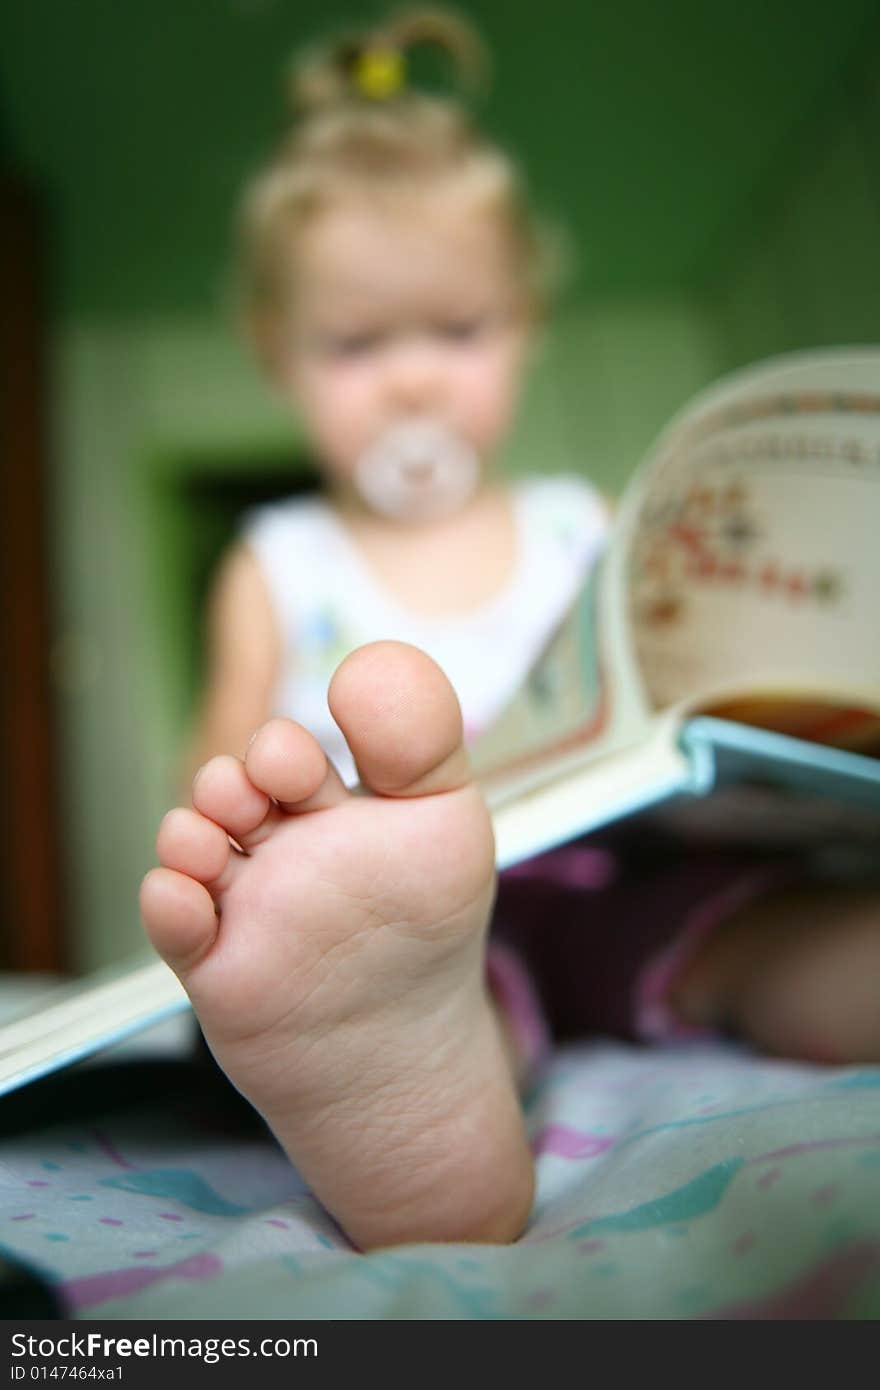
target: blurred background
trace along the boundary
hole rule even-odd
[[[87,969],[139,949],[137,881],[152,861],[154,828],[173,794],[175,764],[198,673],[199,607],[209,567],[243,504],[285,488],[304,468],[295,425],[275,407],[234,336],[224,305],[230,214],[241,185],[281,130],[283,61],[292,49],[337,21],[386,10],[317,0],[7,0],[0,12],[0,129],[2,570],[0,778],[0,968]],[[495,56],[495,81],[481,117],[491,133],[522,159],[537,207],[567,226],[578,252],[578,273],[559,312],[508,454],[511,471],[577,469],[617,493],[656,432],[690,394],[727,370],[776,352],[822,344],[877,341],[880,311],[880,0],[667,0],[628,0],[612,5],[468,0],[458,6],[480,26]]]

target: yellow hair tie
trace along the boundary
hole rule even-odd
[[[354,83],[363,95],[375,100],[384,100],[394,95],[403,87],[405,79],[405,65],[403,53],[399,49],[378,47],[364,50],[358,57],[354,65],[353,76]]]

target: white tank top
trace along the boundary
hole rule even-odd
[[[512,487],[519,551],[514,572],[502,592],[467,615],[429,617],[408,611],[370,568],[327,502],[321,497],[294,498],[254,509],[245,517],[242,536],[260,563],[278,622],[283,657],[272,712],[296,719],[316,736],[348,785],[358,780],[353,760],[326,704],[331,674],[348,653],[367,642],[390,639],[408,642],[426,651],[446,672],[460,700],[469,744],[491,725],[528,673],[598,557],[608,530],[608,512],[597,491],[575,476],[557,476],[522,480]]]

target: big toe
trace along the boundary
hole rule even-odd
[[[335,673],[328,694],[331,713],[343,732],[356,763],[362,781],[372,792],[388,796],[424,795],[461,788],[470,778],[469,760],[464,746],[461,710],[453,688],[440,667],[421,650],[403,643],[384,641],[364,646],[348,656]]]

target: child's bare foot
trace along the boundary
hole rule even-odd
[[[670,1002],[687,1021],[703,1025],[729,1025],[765,1051],[805,1060],[843,1064],[880,1062],[880,885],[838,885],[815,883],[782,888],[741,911],[712,936],[683,973]]]
[[[533,1195],[532,1168],[513,1080],[484,983],[484,940],[494,892],[493,838],[486,809],[470,778],[457,701],[445,677],[425,654],[398,644],[382,642],[358,651],[339,668],[330,690],[330,707],[355,756],[367,794],[348,793],[309,733],[287,720],[272,720],[255,735],[244,760],[213,758],[195,778],[192,809],[175,809],[164,818],[156,844],[162,865],[145,876],[140,897],[144,922],[154,945],[177,973],[192,1000],[208,1043],[225,1072],[264,1117],[319,1198],[361,1248],[423,1240],[511,1241],[526,1223]]]

